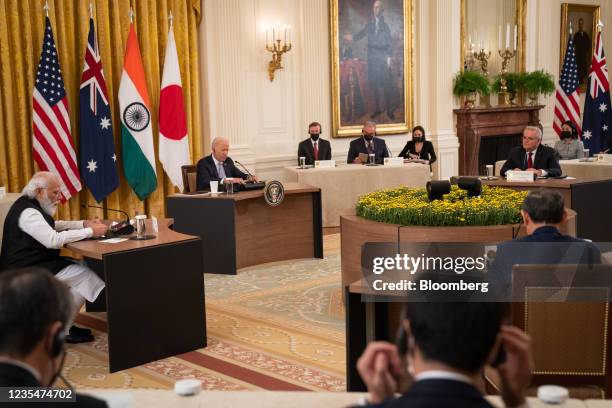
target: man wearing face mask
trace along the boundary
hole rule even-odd
[[[70,287],[73,298],[74,312],[73,316],[76,317],[86,300],[93,303],[105,286],[103,281],[83,262],[59,255],[61,248],[66,244],[95,236],[102,236],[107,232],[107,226],[98,220],[64,221],[55,221],[53,217],[60,202],[61,194],[61,180],[53,173],[41,171],[35,174],[23,190],[23,195],[13,203],[5,219],[0,257],[0,271],[34,266],[46,269]],[[77,343],[93,341],[94,337],[89,329],[67,325],[66,342]]]
[[[556,142],[554,148],[560,158],[564,160],[582,158],[584,155],[584,145],[577,137],[577,131],[575,126],[572,121],[567,121],[563,123],[560,134],[561,140]]]
[[[318,160],[331,160],[331,146],[330,142],[324,139],[320,138],[321,133],[321,125],[317,122],[313,122],[308,125],[309,138],[299,143],[298,152],[298,165],[300,157],[305,157],[305,165],[314,165],[314,162]]]
[[[9,271],[0,275],[0,387],[22,388],[37,387],[51,387],[61,372],[65,357],[64,340],[64,327],[70,323],[72,312],[71,295],[68,288],[47,271],[41,269],[32,268]],[[107,407],[105,402],[92,397],[76,394],[76,402],[56,403],[32,403],[24,402],[14,405],[20,407],[39,406]]]
[[[367,159],[363,160],[360,158],[360,154],[369,156],[370,154],[374,154],[374,162],[377,164],[382,164],[385,157],[389,157],[389,152],[385,142],[382,138],[375,137],[376,133],[376,122],[372,121],[366,121],[362,130],[362,137],[351,141],[347,158],[347,163],[363,163],[363,164],[367,163]]]

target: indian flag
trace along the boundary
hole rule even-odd
[[[165,171],[173,184],[182,190],[184,189],[181,170],[181,166],[191,164],[185,111],[177,50],[172,25],[171,25],[167,41],[160,96],[159,119],[159,146],[158,155]]]
[[[121,122],[122,156],[125,177],[140,200],[146,199],[157,187],[157,179],[155,167],[155,159],[149,99],[142,60],[138,42],[133,23],[131,23],[126,48],[123,70],[119,90],[119,99]]]

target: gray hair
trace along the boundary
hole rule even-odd
[[[53,173],[46,171],[41,171],[34,174],[22,191],[22,195],[24,195],[31,199],[35,198],[37,194],[37,190],[47,188],[50,182],[54,179],[59,185],[60,183],[58,177]]]
[[[363,126],[364,128],[369,125],[377,126],[377,123],[375,121],[371,120],[366,120],[368,121],[365,121]]]
[[[541,141],[543,136],[542,131],[538,126],[526,126],[524,130],[525,131],[531,131],[536,132],[536,136],[537,135],[539,140]]]
[[[221,142],[219,141],[224,141],[224,140],[229,142],[229,140],[223,137],[215,137],[211,142],[211,150],[215,150],[214,149],[217,143]]]

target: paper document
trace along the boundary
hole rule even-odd
[[[102,240],[99,242],[115,244],[118,243],[123,242],[129,240],[126,238],[112,238],[110,239]]]

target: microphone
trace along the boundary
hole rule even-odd
[[[253,175],[242,163],[237,160],[235,160],[233,161],[237,164],[250,176],[252,182],[254,180],[254,176]]]
[[[130,218],[127,212],[121,210],[108,208],[105,209],[105,208],[99,206],[95,206],[86,204],[82,204],[82,208],[92,208],[101,209],[105,210],[118,212],[123,214],[126,218],[126,222],[130,223],[129,222]]]

